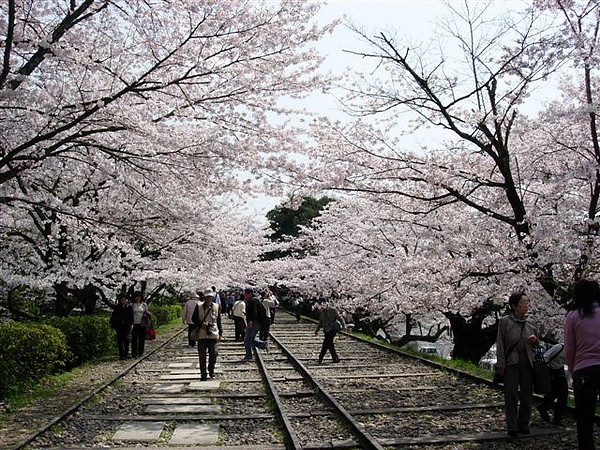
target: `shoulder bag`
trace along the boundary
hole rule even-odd
[[[190,340],[194,342],[198,341],[200,335],[201,327],[202,326],[198,325],[191,331],[190,336]],[[212,307],[208,309],[208,310],[200,322],[201,323],[203,323],[207,317],[212,311]],[[197,306],[200,307],[200,305]]]

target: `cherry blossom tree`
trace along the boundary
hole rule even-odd
[[[3,40],[0,79],[0,191],[2,247],[1,278],[8,286],[22,283],[54,288],[62,297],[76,296],[85,289],[92,297],[114,291],[131,277],[196,283],[198,273],[236,248],[229,232],[238,237],[241,230],[219,224],[219,215],[232,213],[217,200],[225,193],[233,195],[249,188],[236,174],[242,170],[274,170],[285,166],[285,153],[300,147],[290,126],[269,119],[290,112],[278,100],[301,98],[326,81],[314,71],[321,62],[313,44],[334,26],[316,26],[312,20],[320,5],[312,2],[256,2],[180,0],[167,1],[51,0],[9,0],[0,6]]]
[[[435,314],[449,319],[454,328],[472,324],[463,341],[474,343],[485,333],[488,343],[493,332],[487,332],[512,289],[528,289],[545,332],[561,326],[560,306],[567,305],[571,284],[581,276],[597,276],[597,221],[598,163],[594,64],[597,53],[598,6],[596,2],[539,2],[517,21],[496,22],[500,27],[492,34],[485,14],[488,3],[464,1],[461,8],[451,4],[454,9],[443,36],[457,39],[463,65],[450,50],[449,39],[437,48],[430,44],[426,49],[406,46],[385,32],[373,37],[361,32],[372,51],[356,51],[357,56],[377,62],[369,76],[353,76],[346,105],[360,118],[348,125],[323,120],[315,123],[313,131],[319,144],[311,155],[316,169],[297,173],[296,182],[311,189],[364,198],[353,215],[332,216],[318,243],[321,257],[334,250],[326,242],[335,238],[340,253],[331,255],[331,266],[340,266],[323,280],[321,261],[302,261],[306,277],[321,288],[338,284],[349,286],[355,297],[350,300],[349,309],[368,304],[371,312],[384,315]],[[566,98],[531,118],[524,113],[532,93],[560,71],[569,75],[561,85]],[[440,131],[438,141],[406,148],[406,136],[427,129]],[[390,288],[397,300],[372,303],[373,291],[379,296]],[[399,233],[391,233],[389,223],[406,223]],[[350,222],[362,227],[345,231]],[[400,259],[397,249],[405,250]]]

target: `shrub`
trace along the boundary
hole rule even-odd
[[[149,310],[152,316],[152,320],[154,328],[155,328],[161,325],[169,323],[180,318],[182,313],[182,305],[156,305],[153,303],[149,306]]]
[[[66,369],[69,370],[88,361],[113,351],[114,343],[114,332],[110,329],[109,322],[109,317],[105,315],[93,315],[89,316],[67,317],[54,317],[49,320],[50,325],[60,329],[66,337],[67,343],[71,351],[72,356],[70,360],[66,361]]]
[[[0,379],[0,396],[4,399],[7,395],[21,392],[35,384],[47,375],[59,372],[64,368],[65,362],[71,358],[65,335],[58,329],[47,324],[35,323],[20,323],[13,322],[0,324],[0,367],[2,367],[2,375]]]

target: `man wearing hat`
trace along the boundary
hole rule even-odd
[[[207,370],[211,378],[215,378],[215,366],[218,354],[218,342],[221,338],[223,332],[220,317],[220,306],[214,302],[215,292],[210,289],[203,290],[203,302],[197,305],[192,316],[193,323],[199,328],[198,351],[201,376],[201,380],[207,380]],[[207,352],[208,354],[208,368],[207,365]]]
[[[188,347],[195,347],[196,343],[191,337],[191,333],[196,327],[192,319],[193,313],[200,301],[200,297],[198,295],[195,291],[188,291],[184,296],[185,301],[186,301],[183,308],[182,319],[183,324],[186,324],[188,328]]]

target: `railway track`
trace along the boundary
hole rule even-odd
[[[559,449],[576,448],[573,422],[569,417],[565,428],[554,427],[534,416],[532,435],[510,439],[505,432],[502,393],[488,382],[441,367],[429,361],[359,340],[348,334],[337,335],[336,346],[342,360],[336,364],[326,358],[322,365],[317,360],[322,336],[314,337],[315,325],[307,322],[297,323],[293,317],[280,313],[272,327],[269,352],[257,350],[254,362],[243,362],[244,344],[225,339],[221,343],[215,379],[200,382],[197,351],[185,345],[185,333],[179,332],[141,359],[124,368],[122,373],[67,411],[47,427],[16,446],[12,450],[47,448],[77,449],[82,448],[186,448],[195,447],[245,450],[314,449],[334,448],[343,449],[451,448],[456,449],[494,448]],[[224,317],[225,337],[232,334],[233,324]]]

